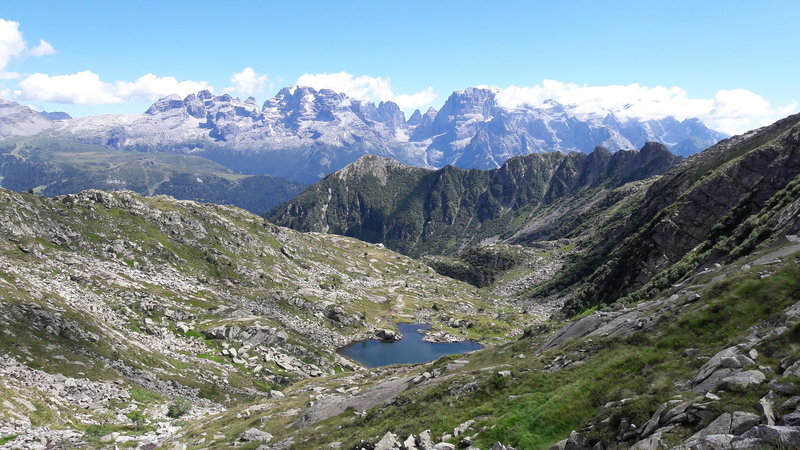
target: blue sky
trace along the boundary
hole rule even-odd
[[[482,84],[502,89],[508,105],[535,104],[545,97],[586,106],[587,111],[601,110],[648,117],[668,114],[698,116],[719,129],[739,132],[797,111],[800,64],[796,21],[800,14],[799,1],[566,1],[559,2],[511,1],[303,1],[281,2],[255,1],[3,1],[0,12],[0,97],[49,110],[61,110],[77,116],[110,112],[134,113],[143,111],[152,100],[174,90],[183,95],[204,86],[240,97],[255,96],[260,103],[282,86],[302,83],[341,90],[358,97],[396,101],[405,109],[439,107],[452,91]]]

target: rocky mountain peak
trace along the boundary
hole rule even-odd
[[[409,126],[414,126],[419,125],[422,121],[422,115],[419,109],[415,109],[415,110],[409,118],[407,122],[408,127]]]
[[[602,122],[604,125],[611,126],[618,129],[618,128],[622,126],[622,122],[612,113],[608,113]]]
[[[155,114],[162,113],[171,109],[176,109],[184,107],[184,103],[180,96],[173,94],[166,97],[160,99],[151,105],[145,113],[151,115]]]
[[[493,116],[496,106],[496,91],[490,89],[480,88],[468,88],[462,91],[457,91],[451,94],[437,116],[462,116],[479,115],[487,118]]]
[[[38,114],[45,118],[52,121],[59,120],[68,120],[73,118],[67,113],[59,111],[50,112],[46,111],[40,111]]]
[[[51,127],[52,125],[51,119],[44,114],[40,113],[29,107],[21,105],[15,102],[0,100],[0,138],[23,136],[30,136],[41,132]],[[67,114],[66,118],[70,118]]]
[[[640,151],[643,154],[649,155],[666,154],[671,154],[668,148],[664,144],[657,142],[646,142]]]
[[[359,179],[367,176],[376,177],[381,185],[385,185],[388,179],[390,171],[397,170],[413,170],[412,168],[403,164],[392,158],[373,155],[365,155],[330,176],[344,181],[351,179]]]

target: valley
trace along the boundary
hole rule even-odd
[[[800,102],[797,86],[800,58],[791,57],[800,2],[688,2],[364,1],[5,1],[0,9],[0,450],[800,450]]]
[[[376,188],[350,187],[367,182],[414,192],[424,176],[465,176],[467,180],[500,175],[518,165],[537,183],[529,190],[532,208],[509,196],[525,213],[490,242],[459,252],[429,245],[430,253],[420,261],[387,249],[393,241],[371,243],[344,236],[283,228],[239,208],[132,193],[91,190],[53,197],[3,190],[0,205],[2,239],[0,274],[3,398],[0,431],[6,445],[27,448],[45,442],[69,447],[252,448],[588,448],[593,446],[651,448],[685,445],[791,446],[794,441],[797,382],[798,270],[800,116],[791,116],[770,126],[722,142],[682,162],[652,144],[639,152],[546,156],[561,162],[550,166],[514,160],[495,172],[413,169],[376,157],[365,158],[305,192],[354,190],[388,198]],[[347,344],[367,339],[396,339],[395,327],[402,323],[431,324],[425,339],[440,342],[473,340],[486,348],[425,363],[366,367],[336,352]],[[625,159],[612,170],[558,172],[568,158]],[[325,224],[340,206],[317,207],[323,196],[315,194],[302,203]],[[454,216],[473,214],[462,200]],[[465,188],[489,191],[491,182]]]

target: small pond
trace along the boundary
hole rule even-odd
[[[435,360],[443,356],[462,353],[482,349],[482,345],[473,341],[465,341],[453,343],[433,343],[422,341],[424,335],[417,330],[422,329],[429,329],[431,325],[423,324],[398,324],[397,329],[404,336],[401,340],[393,342],[386,342],[372,339],[353,343],[338,350],[340,354],[356,361],[367,367],[376,367],[394,364],[422,363]]]

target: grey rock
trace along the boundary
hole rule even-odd
[[[762,415],[763,420],[766,424],[770,426],[775,425],[776,419],[774,409],[774,392],[770,392],[760,399],[756,407]]]
[[[765,443],[775,447],[792,448],[796,448],[800,443],[800,427],[788,426],[780,426],[760,425],[741,435],[741,439],[758,439]]]
[[[800,407],[800,396],[792,396],[781,405],[781,408],[786,409],[794,409],[798,407]]]
[[[756,438],[748,438],[744,439],[740,438],[734,438],[730,443],[728,448],[732,449],[743,450],[766,450],[772,448],[767,443],[760,439]]]
[[[789,382],[779,382],[773,379],[768,385],[771,390],[779,394],[789,396],[797,394],[798,392],[797,386],[793,383]]]
[[[734,437],[732,434],[716,434],[707,436],[699,440],[691,446],[692,449],[703,450],[722,450],[730,448],[730,444]]]
[[[416,443],[420,450],[432,450],[434,446],[432,439],[430,430],[425,430],[418,435]]]
[[[723,389],[737,391],[742,391],[752,386],[760,384],[766,380],[766,376],[761,372],[757,370],[749,370],[726,377],[721,380],[720,385]]]
[[[399,447],[399,443],[396,436],[390,432],[386,432],[382,438],[375,444],[374,450],[392,450]]]
[[[697,384],[692,387],[692,392],[698,393],[714,391],[720,388],[722,380],[737,373],[737,369],[721,368],[712,373]]]
[[[416,437],[412,434],[411,433],[402,444],[402,448],[405,450],[419,450],[417,443]]]
[[[643,425],[641,433],[641,437],[647,437],[657,429],[661,421],[662,416],[665,411],[669,405],[668,403],[662,403],[656,410],[649,420]]]
[[[455,450],[456,446],[452,444],[444,442],[440,442],[440,443],[435,444],[433,448],[435,450]]]
[[[570,435],[567,439],[565,446],[565,450],[584,450],[586,447],[585,440],[581,434],[574,430],[570,434]]]
[[[689,440],[698,440],[713,435],[729,434],[731,429],[732,417],[731,413],[724,413],[720,415],[713,421],[705,427],[693,435]]]
[[[669,448],[667,444],[662,438],[661,432],[655,432],[653,435],[639,441],[630,446],[630,450],[647,450],[664,449]]]
[[[800,377],[800,360],[797,361],[785,369],[782,375],[785,377],[787,376]]]
[[[681,356],[684,358],[693,358],[700,354],[700,349],[694,348],[687,348],[682,352]]]
[[[515,448],[510,446],[507,446],[499,442],[495,442],[490,449],[491,450],[515,450]]]
[[[726,368],[739,368],[743,367],[739,360],[735,357],[731,356],[727,356],[720,359],[720,366]]]
[[[278,400],[282,399],[285,397],[285,393],[284,395],[283,392],[275,390],[271,390],[268,394],[268,398]]]
[[[796,411],[785,415],[781,418],[781,425],[790,426],[800,426],[800,411]]]
[[[454,437],[458,437],[464,434],[475,422],[475,421],[471,419],[461,424],[454,428],[453,433]]]
[[[736,411],[732,415],[730,430],[731,433],[735,435],[739,435],[747,431],[759,423],[760,419],[758,415],[749,412]]]
[[[376,336],[379,340],[388,341],[397,341],[402,339],[402,335],[398,332],[393,330],[385,329],[377,329],[376,332]]]
[[[263,431],[256,428],[250,428],[243,433],[240,437],[240,440],[246,442],[254,442],[252,441],[261,442],[268,442],[272,440],[273,436],[269,433]]]

